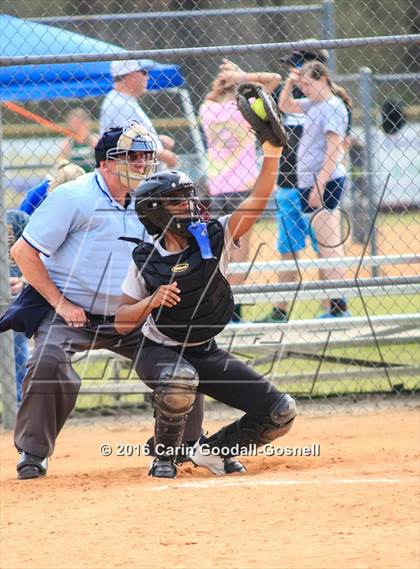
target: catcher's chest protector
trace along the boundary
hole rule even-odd
[[[184,251],[166,256],[161,256],[152,243],[141,243],[133,250],[133,259],[146,284],[149,294],[153,293],[162,285],[176,281],[180,292],[181,301],[173,308],[160,307],[152,312],[153,318],[159,331],[176,341],[189,343],[202,342],[209,340],[221,332],[232,317],[234,304],[232,292],[229,284],[218,268],[224,244],[224,229],[218,221],[211,221],[207,228],[212,249],[215,259],[203,260],[195,240]]]

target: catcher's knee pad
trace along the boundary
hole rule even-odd
[[[286,434],[291,428],[297,413],[296,400],[286,393],[281,398],[274,402],[270,410],[270,423],[265,425],[265,430],[262,435],[270,441]]]
[[[159,382],[153,393],[153,404],[156,411],[165,416],[172,419],[188,414],[191,410],[193,406],[199,381],[198,375],[195,369],[191,366],[184,364],[178,365],[172,364],[163,368],[159,378]]]
[[[254,445],[261,446],[269,443],[277,438],[286,434],[291,428],[295,417],[297,413],[295,400],[289,394],[284,394],[272,404],[268,414],[261,417],[255,418],[247,414],[240,419],[223,428],[207,440],[209,446],[233,448],[237,445],[244,448]]]

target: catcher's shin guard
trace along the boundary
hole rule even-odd
[[[269,443],[277,438],[286,434],[291,428],[297,413],[296,404],[295,400],[288,394],[283,394],[271,407],[268,415],[258,418],[253,418],[249,414],[245,414],[242,418],[221,429],[216,433],[206,440],[206,444],[210,447],[216,447],[226,449],[232,449],[233,453],[242,452],[244,455],[247,449],[251,453],[254,446],[258,447]]]
[[[177,450],[181,443],[187,417],[193,406],[199,381],[197,373],[193,367],[186,364],[173,364],[165,367],[160,374],[159,382],[153,393],[153,404],[155,411],[155,434],[154,439],[156,456],[171,456],[175,458]]]

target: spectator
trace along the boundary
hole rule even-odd
[[[79,107],[70,111],[67,116],[67,123],[68,129],[74,133],[74,138],[69,137],[64,142],[60,151],[59,160],[63,160],[71,161],[81,167],[85,172],[89,172],[93,170],[95,166],[94,153],[94,149],[98,140],[98,136],[91,132],[91,119],[88,113],[83,108]]]
[[[123,126],[133,120],[137,121],[157,138],[157,156],[158,160],[165,163],[168,168],[174,168],[177,164],[177,158],[173,151],[174,141],[170,136],[158,135],[150,119],[139,104],[138,99],[146,92],[150,63],[132,60],[114,61],[110,65],[111,75],[115,86],[105,97],[102,103],[100,117],[100,134],[112,127]]]
[[[306,246],[306,241],[308,237],[315,252],[319,255],[319,249],[312,226],[309,222],[308,216],[304,215],[301,204],[300,193],[297,187],[297,174],[296,170],[297,150],[303,131],[303,125],[305,117],[303,113],[284,113],[283,118],[285,127],[288,134],[288,145],[284,150],[281,158],[277,183],[278,187],[275,197],[278,234],[277,248],[283,260],[294,260]],[[326,64],[328,60],[327,50],[303,49],[292,51],[280,60],[289,66],[289,71],[300,69],[304,63],[311,61],[318,61]],[[269,316],[262,320],[266,322],[284,322],[288,320],[288,302],[279,302],[273,309]],[[292,282],[297,280],[298,274],[295,270],[282,272],[281,279],[286,282]],[[303,98],[304,94],[296,86],[293,91],[294,98]],[[279,96],[282,86],[275,93],[275,98]]]
[[[260,80],[263,75],[266,83],[271,81],[273,89],[281,79],[277,74],[247,74],[241,71],[232,61],[224,60],[219,74],[213,82],[211,89],[200,108],[200,118],[207,141],[208,155],[208,169],[207,173],[209,192],[212,198],[211,209],[213,218],[231,214],[249,195],[251,189],[254,185],[258,170],[255,142],[255,137],[251,134],[249,125],[237,108],[235,100],[235,93],[237,85],[243,80],[253,81]],[[247,260],[252,236],[248,233],[241,238],[241,247],[235,250],[231,258],[231,262],[242,262]],[[233,321],[240,321],[242,316],[242,305],[235,305]],[[241,283],[243,279],[243,274],[229,276],[230,285],[236,285]]]
[[[22,400],[22,386],[26,371],[26,365],[29,355],[29,343],[24,333],[20,332],[14,332],[14,346],[15,368],[16,391],[17,405],[19,406]],[[29,216],[22,211],[14,209],[6,210],[6,227],[8,239],[9,250],[21,236],[26,225],[29,220]],[[21,271],[11,256],[9,259],[9,277],[10,293],[13,299],[23,290],[24,284]]]
[[[47,195],[53,191],[57,187],[65,183],[76,179],[80,176],[85,174],[84,170],[79,166],[70,162],[66,159],[62,159],[47,177],[44,181],[28,191],[25,197],[18,208],[30,216],[40,204],[46,199]]]
[[[303,132],[297,150],[297,183],[299,190],[300,204],[303,214],[312,214],[312,225],[320,257],[324,258],[345,256],[340,234],[340,213],[337,207],[346,184],[346,170],[343,162],[345,154],[345,143],[349,125],[349,112],[351,101],[344,89],[334,84],[329,76],[327,67],[319,61],[312,61],[304,64],[301,70],[295,67],[291,72],[280,94],[279,107],[282,112],[304,114]],[[321,317],[341,317],[350,315],[345,298],[334,298],[330,299],[328,311]],[[323,270],[323,278],[337,280],[346,277],[343,269],[335,267]],[[294,87],[298,87],[304,93],[304,98],[298,98],[294,92]]]

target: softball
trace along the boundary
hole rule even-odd
[[[265,110],[263,101],[261,98],[257,98],[251,105],[251,107],[256,115],[262,120],[264,121],[268,121],[268,116]]]

